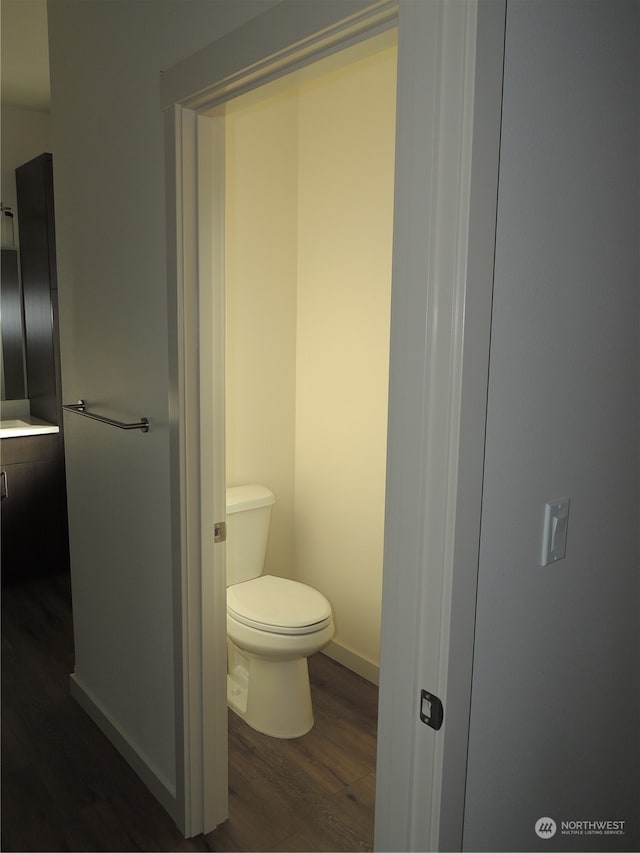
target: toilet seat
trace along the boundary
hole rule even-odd
[[[276,576],[262,575],[254,579],[227,587],[227,611],[230,616],[242,624],[261,631],[286,635],[308,634],[323,630],[332,622],[331,605],[320,592],[304,584]]]

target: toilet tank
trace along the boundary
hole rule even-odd
[[[245,485],[226,488],[226,521],[227,525],[226,546],[226,564],[227,586],[258,577],[263,572],[270,522],[271,508],[275,502],[275,497],[269,489],[260,485]]]

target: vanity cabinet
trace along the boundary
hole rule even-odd
[[[15,169],[16,180],[20,269],[24,318],[24,336],[27,388],[31,416],[59,428],[55,433],[0,438],[1,470],[2,582],[21,580],[38,575],[69,570],[69,557],[59,343],[52,156],[47,152]]]
[[[49,435],[6,438],[0,440],[1,462],[0,487],[2,496],[0,503],[2,529],[1,550],[3,583],[25,579],[43,574],[68,570],[69,563],[64,472],[60,467],[58,448],[58,433]]]

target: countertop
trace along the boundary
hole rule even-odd
[[[0,420],[0,438],[8,438],[26,436],[55,433],[59,433],[59,426],[48,423],[33,417],[25,417],[17,419],[4,419]]]

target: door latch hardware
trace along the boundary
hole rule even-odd
[[[443,722],[444,711],[441,699],[425,690],[421,690],[420,699],[420,718],[422,722],[436,730],[440,729]]]
[[[219,522],[214,524],[214,543],[226,542],[226,522]]]

